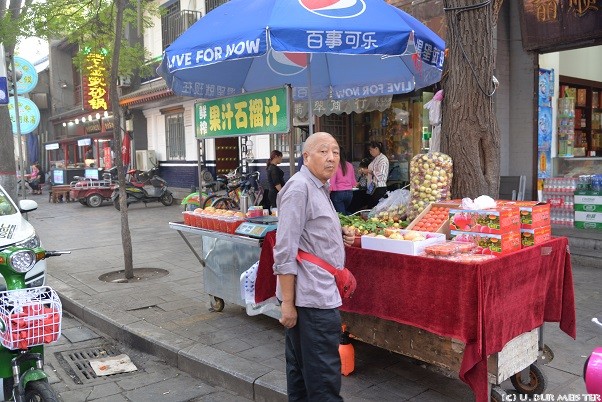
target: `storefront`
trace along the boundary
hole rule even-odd
[[[81,114],[53,121],[55,140],[44,144],[51,173],[52,184],[69,184],[77,176],[83,176],[91,178],[98,178],[100,170],[112,168],[113,164],[114,153],[112,152],[113,134],[113,117],[107,112],[93,114]]]
[[[588,228],[602,228],[602,214],[598,212],[602,206],[602,202],[585,205],[580,201],[584,195],[598,200],[598,177],[602,177],[602,68],[602,9],[589,2],[568,2],[564,3],[531,1],[523,3],[522,18],[523,48],[539,52],[539,76],[537,92],[537,164],[539,199],[551,203],[552,224]]]

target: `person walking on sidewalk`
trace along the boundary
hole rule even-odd
[[[343,401],[340,395],[341,381],[341,364],[338,350],[341,331],[341,320],[338,308],[342,302],[333,276],[324,269],[305,260],[297,261],[298,251],[302,250],[320,258],[338,269],[344,267],[345,257],[344,244],[351,245],[355,235],[342,229],[336,212],[329,198],[328,181],[336,171],[339,160],[339,147],[336,140],[329,133],[319,132],[310,136],[304,144],[303,152],[304,164],[299,172],[292,176],[280,192],[277,199],[279,222],[274,251],[274,271],[277,276],[276,294],[281,303],[282,316],[280,322],[285,328],[285,348],[288,401]]]

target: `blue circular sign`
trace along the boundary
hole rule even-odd
[[[14,58],[15,70],[22,73],[21,79],[17,81],[17,94],[19,95],[27,93],[33,90],[36,86],[38,82],[38,75],[36,70],[32,63],[21,57],[15,56]]]
[[[40,113],[38,108],[33,101],[27,98],[19,97],[18,100],[18,109],[20,124],[20,130],[21,134],[28,134],[34,131],[38,127],[40,120]],[[13,134],[17,134],[16,116],[15,109],[15,98],[11,96],[8,107],[12,126]]]

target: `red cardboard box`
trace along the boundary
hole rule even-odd
[[[520,216],[518,207],[511,205],[503,205],[496,208],[479,210],[457,209],[453,208],[449,210],[449,214],[450,230],[455,231],[485,233],[494,234],[501,234],[513,231],[518,232],[520,228]]]
[[[474,253],[489,254],[498,256],[510,253],[521,249],[521,234],[519,230],[507,232],[502,234],[495,234],[468,232],[451,231],[451,235],[452,241],[471,242],[476,245]]]
[[[552,235],[551,230],[551,226],[549,225],[547,226],[543,226],[531,229],[521,229],[521,243],[523,248],[536,245],[551,239]]]
[[[521,229],[531,229],[544,226],[548,226],[551,224],[550,217],[550,204],[546,203],[541,203],[537,201],[498,201],[498,205],[508,206],[509,205],[518,206],[520,213],[520,225]]]

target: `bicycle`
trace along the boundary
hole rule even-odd
[[[257,171],[243,176],[240,185],[226,196],[221,197],[212,202],[211,206],[216,208],[229,209],[240,209],[240,196],[249,196],[249,205],[254,206],[258,206],[262,205],[264,190],[259,182],[260,172]]]
[[[239,166],[225,175],[218,176],[215,181],[206,184],[203,188],[210,191],[207,193],[201,192],[201,198],[200,207],[205,208],[212,205],[219,198],[230,195],[234,191],[240,186],[242,175],[240,171],[242,167]]]

